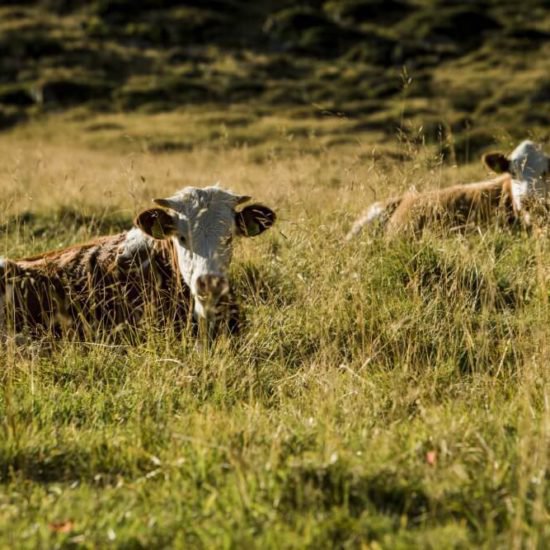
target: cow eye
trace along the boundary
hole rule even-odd
[[[186,246],[187,242],[187,240],[184,236],[180,235],[178,238],[179,243],[183,246]]]

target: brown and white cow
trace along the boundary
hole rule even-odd
[[[498,220],[504,224],[508,224],[516,221],[528,223],[516,190],[518,184],[508,173],[489,181],[452,186],[442,189],[420,193],[412,192],[405,194],[389,219],[385,228],[385,234],[390,237],[395,236],[406,231],[414,233],[421,231],[424,227],[438,223],[447,228],[456,229],[463,229],[469,225],[480,226],[488,224],[491,220]]]
[[[243,205],[251,199],[214,186],[205,188],[186,187],[170,198],[153,200],[161,208],[153,208],[140,213],[135,220],[136,227],[124,233],[101,237],[87,243],[18,260],[0,259],[0,327],[35,336],[48,333],[56,335],[72,334],[85,339],[100,330],[110,331],[127,324],[135,326],[148,317],[155,325],[172,323],[180,327],[194,318],[206,327],[211,335],[224,323],[230,332],[238,331],[238,310],[233,300],[228,277],[233,248],[232,241],[235,236],[252,237],[262,233],[273,225],[276,217],[272,210],[261,204]]]
[[[431,218],[460,226],[469,223],[480,223],[496,217],[499,213],[510,221],[519,220],[528,225],[530,220],[524,204],[532,199],[546,198],[549,189],[550,157],[542,151],[541,146],[531,141],[524,141],[508,156],[499,152],[486,153],[481,159],[488,168],[503,176],[492,180],[470,184],[458,185],[439,190],[420,193],[413,191],[372,204],[354,223],[346,238],[350,240],[359,234],[364,227],[371,225],[382,227],[387,234],[395,234],[410,225],[417,229],[425,224]]]

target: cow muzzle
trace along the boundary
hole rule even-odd
[[[230,289],[228,280],[224,275],[209,274],[198,276],[196,283],[196,297],[206,311],[206,313],[212,313],[216,308],[224,296],[228,294]]]

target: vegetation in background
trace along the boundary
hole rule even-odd
[[[349,244],[342,241],[353,219],[370,202],[414,187],[424,190],[483,178],[478,152],[496,143],[508,150],[525,137],[548,140],[549,12],[542,1],[328,0],[289,2],[219,0],[214,2],[29,0],[0,6],[0,233],[0,256],[17,258],[130,228],[135,212],[184,185],[221,184],[274,207],[278,225],[264,237],[237,244],[231,278],[248,320],[241,337],[201,349],[187,332],[178,337],[143,326],[132,343],[114,342],[104,333],[91,342],[58,341],[0,345],[0,546],[12,548],[65,547],[452,548],[477,547],[545,548],[550,543],[550,402],[548,329],[549,236],[545,222],[528,234],[518,229],[450,234],[434,229],[417,240],[392,241],[367,233]]]
[[[100,0],[84,3],[67,0],[32,0],[0,6],[0,126],[7,127],[45,113],[81,106],[96,112],[165,112],[204,103],[217,106],[242,104],[254,116],[265,110],[285,116],[289,108],[303,107],[299,116],[309,119],[319,112],[340,113],[358,122],[357,135],[380,130],[382,141],[392,141],[398,129],[411,139],[420,137],[430,143],[452,143],[459,160],[472,160],[500,130],[520,140],[526,128],[546,137],[549,118],[550,14],[543,1],[507,2],[488,0],[467,3],[432,0],[303,0],[299,2],[226,0],[199,2]],[[403,96],[408,97],[407,127],[401,126]]]

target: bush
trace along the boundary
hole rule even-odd
[[[15,85],[13,86],[7,86],[0,89],[0,104],[24,107],[30,106],[35,102],[27,87]]]
[[[78,104],[93,100],[109,97],[112,91],[112,86],[104,82],[96,81],[86,81],[61,78],[43,82],[38,89],[39,102],[46,106],[69,106]]]
[[[483,41],[485,33],[502,29],[501,25],[483,9],[472,5],[449,7],[442,6],[435,9],[425,9],[417,12],[406,19],[398,28],[399,32],[405,37],[413,38],[428,43],[433,47],[451,45],[457,49],[455,53],[462,54],[479,46]]]
[[[328,19],[321,13],[310,8],[295,7],[280,11],[269,18],[264,28],[271,40],[272,46],[276,49],[288,50],[318,57],[338,57],[354,43],[361,38],[361,34],[349,29],[343,28]]]
[[[324,10],[334,18],[350,23],[359,24],[365,22],[388,23],[393,23],[402,19],[413,11],[413,7],[401,0],[332,0],[324,4]]]

